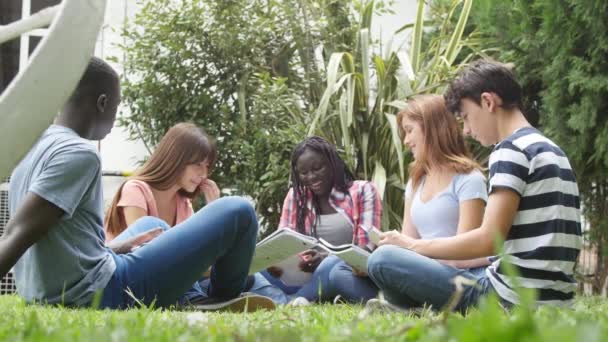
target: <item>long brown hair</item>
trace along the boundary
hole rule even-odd
[[[443,97],[439,95],[418,95],[409,100],[405,109],[398,113],[397,120],[400,132],[403,138],[404,133],[402,128],[403,120],[406,118],[419,124],[424,136],[424,141],[422,152],[409,166],[409,176],[412,180],[412,186],[415,190],[421,182],[423,177],[429,172],[432,166],[441,166],[458,173],[469,173],[475,169],[482,170],[479,164],[473,160],[466,146],[462,133],[454,115],[448,111]]]
[[[154,188],[160,190],[166,190],[172,187],[177,182],[187,165],[207,161],[210,173],[217,158],[217,150],[214,141],[207,135],[203,129],[191,123],[178,123],[169,129],[163,137],[150,157],[141,168],[135,171],[134,175],[129,178],[142,181]],[[106,232],[116,236],[126,229],[126,223],[123,216],[119,212],[117,205],[120,200],[122,190],[126,180],[120,187],[113,199],[112,203],[106,214],[105,223]],[[201,191],[197,188],[194,192],[190,193],[180,188],[179,193],[183,196],[194,198]]]

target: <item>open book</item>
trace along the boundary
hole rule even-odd
[[[256,245],[256,248],[250,269],[250,274],[266,269],[267,267],[274,266],[281,268],[283,272],[281,279],[286,285],[301,285],[307,282],[312,277],[311,273],[304,272],[299,269],[299,265],[301,258],[299,254],[307,250],[312,249],[323,250],[329,253],[337,256],[354,268],[363,271],[367,270],[367,259],[370,254],[367,250],[352,244],[348,244],[336,246],[322,239],[317,239],[313,237],[302,234],[287,228],[282,228],[274,232]],[[379,232],[374,228],[374,232],[370,234],[370,240],[375,244],[379,239]]]

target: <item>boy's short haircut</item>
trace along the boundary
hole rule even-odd
[[[461,71],[457,77],[450,83],[444,96],[448,110],[456,114],[460,112],[461,101],[466,98],[474,102],[479,105],[481,104],[481,94],[485,92],[496,93],[502,100],[501,108],[510,109],[518,108],[523,111],[522,104],[522,90],[521,86],[517,81],[511,69],[504,64],[489,60],[479,60],[474,62]]]
[[[77,101],[84,98],[88,98],[96,100],[101,94],[112,94],[115,89],[119,86],[119,76],[115,70],[105,61],[97,57],[92,57],[77,86],[70,98],[70,101]]]

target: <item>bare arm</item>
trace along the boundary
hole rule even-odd
[[[481,226],[483,218],[485,203],[482,199],[472,199],[460,203],[459,208],[459,219],[457,231],[457,234],[463,234]],[[461,268],[471,268],[489,265],[488,257],[482,257],[480,258],[465,260],[446,260],[443,262],[454,267]]]
[[[137,235],[132,238],[122,241],[117,242],[113,237],[107,241],[106,246],[118,254],[125,254],[130,252],[141,245],[150,241],[163,232],[163,229],[159,227],[154,229]],[[131,206],[121,207],[123,209],[123,213],[127,226],[129,226],[140,218],[146,216],[147,212],[142,208]]]
[[[404,209],[402,229],[402,234],[410,237],[414,239],[420,239],[420,237],[415,226],[412,223],[410,212],[411,210],[411,205],[412,199],[406,197],[404,205]]]
[[[132,206],[125,207],[117,207],[117,210],[122,210],[123,216],[124,216],[127,227],[129,226],[138,219],[144,216],[147,214],[145,210],[141,208]],[[115,245],[111,243],[120,233],[120,232],[115,235],[110,232],[106,227],[105,231],[106,241],[106,246],[112,246]]]
[[[517,212],[520,200],[519,195],[511,189],[498,188],[490,195],[481,227],[452,237],[428,240],[414,239],[401,234],[386,234],[379,244],[394,244],[410,249],[422,255],[438,259],[461,260],[478,258],[493,255],[499,246],[495,246],[496,237],[503,239],[507,236]]]
[[[39,196],[30,192],[26,196],[22,204],[12,219],[7,223],[6,232],[0,239],[0,277],[4,277],[7,273],[27,250],[31,246],[47,234],[50,229],[58,223],[64,213],[63,210]]]
[[[147,214],[146,210],[142,208],[133,206],[127,206],[125,207],[121,207],[123,211],[123,213],[127,227],[134,223],[136,221],[140,218],[146,216]]]

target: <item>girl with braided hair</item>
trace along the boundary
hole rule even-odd
[[[374,227],[380,227],[382,209],[381,202],[375,187],[372,182],[355,180],[352,174],[338,154],[335,146],[320,137],[313,136],[306,139],[297,145],[292,153],[291,164],[291,172],[292,186],[285,198],[279,228],[289,228],[310,236],[321,238],[334,245],[352,243],[371,251],[375,246],[369,241],[368,232]],[[303,271],[313,273],[312,279],[300,288],[294,289],[292,296],[304,298],[309,301],[321,301],[334,299],[338,295],[349,302],[358,302],[365,301],[376,296],[377,288],[362,270],[353,269],[337,257],[314,250],[304,251],[299,267]],[[264,274],[277,285],[276,278],[281,272],[274,267]],[[282,287],[289,292],[290,288]]]

